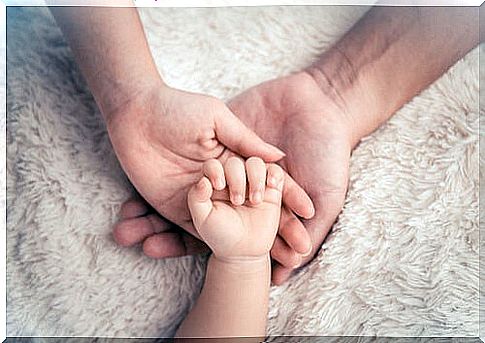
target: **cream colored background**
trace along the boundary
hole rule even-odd
[[[143,256],[139,249],[119,249],[110,237],[110,228],[117,219],[119,205],[132,191],[116,161],[97,108],[53,19],[45,8],[9,8],[8,13],[8,61],[7,144],[8,150],[7,335],[171,336],[195,298],[203,279],[203,257],[154,261]],[[349,194],[338,223],[317,258],[286,284],[272,289],[269,333],[280,335],[478,335],[478,50],[474,50],[431,87],[398,112],[390,122],[368,138],[353,152]],[[141,11],[151,47],[162,74],[171,85],[188,90],[209,93],[226,100],[250,86],[301,68],[336,41],[368,9],[361,7],[256,7],[252,8],[146,9]]]

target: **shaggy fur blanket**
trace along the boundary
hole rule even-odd
[[[115,157],[98,110],[61,33],[46,8],[9,8],[7,15],[7,148],[7,197],[7,334],[46,336],[171,336],[196,298],[203,281],[205,258],[200,256],[161,260],[148,259],[138,249],[118,248],[111,236],[111,226],[116,222],[120,204],[134,192]],[[313,261],[281,287],[272,287],[268,330],[271,335],[380,335],[393,336],[446,335],[477,336],[478,328],[479,280],[478,276],[479,72],[478,47],[455,65],[447,73],[398,112],[388,123],[364,140],[352,154],[350,183],[346,204],[326,243]],[[342,35],[367,11],[369,7],[287,7],[181,8],[150,8],[140,10],[153,53],[162,75],[172,86],[229,99],[247,88],[265,80],[290,73],[310,63]]]

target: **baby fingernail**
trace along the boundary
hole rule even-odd
[[[242,195],[238,194],[234,196],[234,202],[236,205],[240,205],[244,203],[244,199]]]
[[[257,191],[253,193],[253,202],[257,203],[261,202],[262,198],[262,195],[260,191]]]

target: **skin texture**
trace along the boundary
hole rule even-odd
[[[322,92],[311,76],[305,73],[300,73],[265,83],[247,91],[232,101],[229,105],[240,118],[267,141],[281,147],[288,156],[281,161],[281,166],[308,192],[317,210],[313,219],[303,221],[312,241],[312,252],[303,261],[298,261],[298,265],[309,260],[316,252],[342,208],[347,188],[348,178],[348,167],[351,150],[351,132],[346,114],[341,112]],[[281,283],[293,268],[292,262],[281,258],[284,264],[277,265],[273,271],[273,279],[275,283]],[[276,240],[272,256],[276,258],[279,251],[288,251],[285,255],[292,255],[284,241]],[[272,132],[266,129],[272,127]]]
[[[111,142],[125,172],[139,192],[157,212],[196,237],[186,203],[187,191],[201,174],[202,162],[216,157],[222,161],[233,155],[242,156],[259,156],[267,162],[277,161],[285,155],[280,150],[264,142],[238,120],[223,102],[213,97],[176,90],[164,84],[154,64],[136,9],[130,8],[57,7],[50,9],[69,42],[77,61],[100,108],[106,123]],[[155,232],[164,232],[166,235],[149,238],[144,243],[144,250],[149,256],[160,257],[162,253],[171,256],[178,256],[203,250],[204,246],[188,235],[179,236],[169,231],[174,226],[165,219],[149,216],[138,221],[130,220],[120,225],[114,234],[120,244],[131,245]],[[286,174],[283,198],[285,210],[281,220],[285,223],[291,222],[298,235],[291,234],[285,237],[284,232],[279,236],[300,253],[308,253],[311,245],[309,236],[298,217],[311,218],[315,211],[309,196]],[[137,210],[145,206],[136,205],[127,207]]]
[[[231,157],[226,161],[221,176],[227,180],[227,188],[231,191],[239,187],[246,188],[246,177],[258,169],[262,169],[264,173],[253,173],[254,178],[248,183],[256,183],[260,185],[262,194],[262,201],[255,204],[248,199],[244,199],[240,202],[235,202],[222,192],[214,191],[211,181],[205,176],[191,188],[188,194],[188,204],[193,222],[198,235],[209,247],[215,257],[228,263],[243,263],[249,260],[265,260],[271,248],[277,232],[281,208],[281,199],[284,180],[283,170],[275,164],[266,165],[262,159],[253,157],[245,161],[235,157]],[[215,160],[218,164],[222,165],[219,161]]]
[[[126,173],[137,189],[159,213],[166,213],[167,219],[188,230],[196,236],[186,203],[187,190],[200,178],[203,161],[217,158],[223,162],[231,155],[236,155],[231,151],[238,151],[244,156],[252,154],[262,156],[268,161],[280,159],[283,154],[277,149],[265,143],[251,131],[245,127],[221,101],[204,95],[185,92],[160,85],[149,92],[121,112],[114,114],[116,120],[111,119],[108,123],[108,131],[116,153]],[[288,181],[290,195],[287,200],[294,209],[304,215],[312,216],[311,201],[296,183]],[[237,194],[231,193],[232,197],[238,196],[245,198],[244,189]]]
[[[297,254],[282,239],[276,238],[271,255],[279,262],[273,269],[273,282],[281,283],[294,266],[310,259],[317,250],[341,209],[345,198],[348,176],[348,166],[351,150],[351,133],[348,114],[342,112],[325,96],[312,77],[307,73],[299,73],[290,76],[265,83],[248,90],[230,102],[229,106],[241,119],[245,124],[256,129],[257,133],[267,141],[281,147],[288,154],[280,163],[307,191],[318,210],[314,218],[303,221],[312,240],[313,250],[304,260]],[[280,232],[284,231],[287,235],[298,234],[298,228],[292,220],[280,226]],[[131,221],[137,227],[143,227],[146,233],[151,232],[143,222],[143,217]],[[163,241],[166,233],[161,233],[150,238]],[[313,161],[308,168],[308,160]],[[126,213],[127,218],[132,213]],[[131,212],[128,208],[124,212]]]
[[[349,158],[352,150],[364,136],[368,135],[389,119],[398,109],[434,81],[478,43],[478,12],[476,8],[396,7],[374,7],[339,41],[311,66],[299,73],[260,84],[244,92],[228,104],[248,127],[252,128],[265,140],[281,148],[288,155],[280,163],[288,172],[308,193],[314,202],[316,213],[312,219],[304,222],[312,241],[312,252],[303,258],[277,238],[273,247],[272,256],[280,263],[272,270],[272,281],[277,284],[284,282],[295,267],[306,263],[315,255],[343,206],[347,187]],[[170,256],[167,244],[169,240],[162,235],[152,235],[146,240],[161,248],[157,252],[159,257]],[[114,228],[116,237],[124,237],[124,219]],[[142,217],[133,220],[135,212],[125,211],[125,218],[141,225]],[[139,199],[131,202],[140,208],[145,207]]]
[[[253,157],[245,161],[235,157],[230,157],[223,166],[218,160],[207,161],[204,165],[205,174],[188,192],[188,204],[195,228],[199,236],[209,246],[213,253],[209,260],[205,281],[199,298],[177,331],[177,341],[192,341],[180,338],[240,337],[255,337],[249,341],[259,342],[265,337],[270,279],[270,263],[269,252],[277,233],[280,214],[284,175],[283,170],[275,164],[265,164],[262,159]],[[230,194],[246,188],[250,189],[256,187],[261,191],[261,198],[256,204],[248,199],[235,202]],[[214,179],[225,180],[225,192],[212,187]]]
[[[280,159],[281,153],[277,149],[265,143],[251,131],[219,100],[203,95],[184,92],[160,85],[128,107],[123,107],[123,113],[115,113],[116,120],[108,121],[108,130],[116,153],[126,173],[137,189],[159,213],[165,213],[167,219],[183,228],[193,236],[198,237],[189,214],[186,202],[187,190],[200,178],[204,161],[216,159],[224,163],[230,156],[239,156],[232,151],[239,151],[242,156],[253,155],[263,156],[268,161]],[[300,231],[299,235],[286,235],[283,230],[280,236],[303,253],[308,251],[311,245],[309,237],[301,222],[292,211],[304,217],[312,217],[314,210],[311,200],[301,187],[285,174],[284,201],[287,209],[282,217],[282,221],[294,221],[293,227]],[[174,236],[170,225],[163,225],[162,220],[144,220],[144,224],[156,224],[155,230]],[[233,188],[230,195],[234,201],[239,195],[243,201],[246,195],[245,189]],[[176,240],[185,248],[192,239],[187,237]],[[184,255],[185,251],[176,251],[173,246],[171,252],[175,255]],[[146,252],[150,254],[150,241],[147,241]],[[151,231],[134,228],[141,234]],[[220,190],[220,186],[214,179],[214,187]],[[134,240],[131,236],[128,242],[120,240],[128,245]],[[156,251],[151,254],[156,255]]]
[[[441,75],[478,43],[478,12],[477,8],[391,7],[374,7],[344,36],[315,63],[299,73],[260,84],[244,92],[226,106],[212,98],[172,90],[161,81],[148,48],[141,24],[134,9],[57,8],[52,10],[69,42],[107,123],[112,143],[125,171],[141,195],[151,206],[140,200],[133,200],[122,206],[122,219],[114,228],[114,237],[120,244],[128,246],[142,241],[145,254],[155,258],[185,255],[201,251],[205,246],[186,233],[196,234],[190,223],[185,197],[189,188],[200,176],[203,159],[217,157],[222,161],[235,153],[240,156],[259,156],[267,162],[277,161],[310,196],[315,208],[315,216],[307,221],[297,216],[311,218],[314,212],[305,195],[286,178],[279,232],[270,254],[279,264],[273,269],[272,280],[278,284],[287,279],[293,269],[309,261],[318,250],[343,206],[348,179],[348,168],[351,151],[361,139],[379,127],[402,106]],[[264,140],[277,146],[286,153],[286,157],[279,161],[280,155],[246,131],[249,126]],[[246,146],[257,146],[256,150],[247,150],[230,138],[241,137],[241,133],[249,134]],[[247,125],[218,125],[231,118],[234,113]],[[177,122],[177,127],[161,134],[167,117]],[[186,231],[180,231],[155,212],[180,225]],[[178,139],[189,149],[179,149]],[[196,142],[188,140],[195,132]],[[190,126],[195,117],[197,125]],[[209,115],[204,123],[206,111]]]

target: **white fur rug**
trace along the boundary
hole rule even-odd
[[[196,296],[203,278],[204,258],[194,257],[155,261],[143,256],[139,249],[118,248],[109,235],[120,205],[133,191],[116,161],[97,109],[60,32],[46,8],[8,8],[8,146],[7,335],[171,336]],[[439,80],[395,115],[391,121],[357,147],[352,158],[350,187],[345,207],[331,236],[315,260],[283,286],[272,289],[269,333],[276,335],[448,335],[477,336],[478,330],[478,75],[478,52],[476,48]],[[146,9],[141,11],[153,53],[166,80],[175,87],[216,95],[226,100],[250,86],[301,68],[336,41],[368,8],[361,7],[254,7],[250,8]]]

